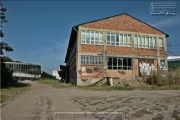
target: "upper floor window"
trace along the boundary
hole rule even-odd
[[[102,32],[92,31],[82,31],[81,34],[81,43],[84,44],[91,44],[102,45],[103,43],[103,33]]]
[[[154,37],[142,36],[135,36],[134,39],[134,45],[135,47],[144,48],[151,48],[155,49],[156,47],[156,39]]]
[[[131,38],[130,35],[126,34],[121,34],[111,33],[107,33],[107,45],[118,46],[130,46],[128,47],[132,46]]]
[[[159,47],[160,49],[164,49],[164,45],[163,38],[159,38]]]

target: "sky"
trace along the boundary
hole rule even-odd
[[[7,42],[15,50],[12,52],[5,52],[4,54],[14,60],[29,63],[37,64],[41,65],[43,71],[47,72],[52,74],[52,70],[60,69],[60,64],[64,64],[67,49],[71,30],[73,26],[83,23],[112,16],[119,14],[126,13],[156,28],[168,34],[167,43],[171,45],[167,50],[173,53],[168,55],[180,55],[180,14],[174,15],[150,15],[150,6],[153,1],[148,0],[146,1],[127,1],[117,0],[112,1],[108,0],[94,1],[69,1],[60,1],[56,0],[52,1],[39,1],[33,0],[29,1],[13,0],[8,1],[2,1],[4,7],[7,8],[6,17],[8,22],[3,24],[3,30],[4,36],[2,40],[3,42]],[[176,3],[179,5],[180,2],[176,1],[172,1],[168,0],[169,3]]]

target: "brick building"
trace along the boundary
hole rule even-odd
[[[66,66],[66,80],[72,84],[81,85],[85,85],[92,84],[108,77],[117,78],[133,78],[141,76],[145,73],[148,74],[153,70],[159,69],[163,66],[167,66],[167,52],[166,39],[169,35],[141,21],[125,13],[126,14],[121,14],[81,24],[72,27],[69,43],[65,60]]]

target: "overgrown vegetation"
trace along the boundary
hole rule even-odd
[[[157,72],[152,74],[149,76],[143,76],[141,81],[135,81],[138,82],[139,86],[137,86],[133,85],[133,83],[125,80],[123,80],[127,82],[122,82],[119,84],[112,86],[110,86],[106,83],[104,83],[100,85],[82,86],[77,86],[60,82],[56,80],[51,80],[45,79],[38,82],[45,84],[49,84],[57,88],[64,88],[68,87],[68,88],[72,87],[76,87],[77,88],[89,90],[102,91],[122,90],[131,90],[135,89],[144,90],[175,90],[180,89],[180,70],[175,69],[177,70],[166,73],[164,76],[162,72],[158,71]],[[134,81],[136,80],[132,80],[130,81]]]
[[[136,83],[138,82],[139,86],[133,85],[135,83],[129,83],[128,85],[128,81],[124,80],[126,82],[120,82],[122,83],[112,86],[110,86],[106,83],[100,84],[102,85],[83,86],[77,86],[60,82],[56,80],[52,80],[44,79],[39,82],[45,84],[50,84],[55,87],[57,88],[74,87],[82,89],[99,91],[103,91],[120,90],[131,90],[135,89],[146,90],[175,90],[179,89],[180,91],[180,61],[174,61],[168,63],[169,67],[169,71],[166,73],[159,71],[158,71],[155,73],[151,73],[151,75],[149,76],[143,76],[141,81],[138,81]]]
[[[144,82],[150,85],[159,86],[157,87],[169,86],[173,85],[180,86],[180,69],[176,69],[176,70],[171,71],[173,70],[171,70],[167,72],[158,71],[155,73],[153,73],[149,76],[143,76],[143,78]]]
[[[30,84],[21,83],[17,83],[12,87],[7,88],[9,89],[5,88],[7,89],[1,89],[0,95],[0,99],[2,106],[5,105],[5,104],[7,101],[15,99],[16,97],[25,92],[29,90],[30,90]]]

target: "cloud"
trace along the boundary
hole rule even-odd
[[[175,16],[174,18],[174,16],[170,18],[162,21],[159,21],[150,25],[154,26],[152,27],[158,27],[156,28],[161,27],[167,27],[171,26],[180,25],[180,21],[179,23],[180,19],[180,17],[179,16]]]

